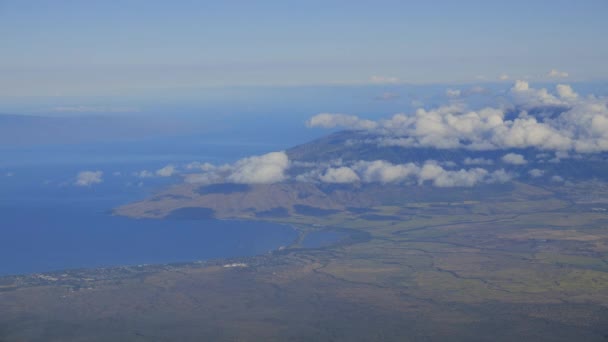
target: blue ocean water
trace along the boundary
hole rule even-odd
[[[348,235],[347,233],[338,231],[316,231],[308,234],[302,242],[301,245],[306,248],[316,248],[325,247],[334,244],[347,237]]]
[[[194,161],[222,164],[245,156],[277,150],[272,144],[205,142],[192,143],[192,139],[178,139],[149,141],[138,143],[128,142],[107,144],[39,146],[0,148],[0,275],[21,274],[74,268],[180,262],[261,254],[291,243],[298,235],[291,227],[267,223],[235,221],[205,220],[138,220],[111,215],[111,208],[143,198],[168,185],[182,181],[180,176],[140,178],[135,174],[142,170],[154,171],[168,164],[183,168],[185,164]],[[76,174],[82,170],[103,171],[103,182],[86,187],[74,186]]]

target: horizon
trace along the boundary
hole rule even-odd
[[[605,1],[551,2],[550,12],[545,3],[518,1],[506,3],[470,1],[456,3],[445,1],[428,4],[388,1],[371,4],[354,4],[340,1],[291,5],[276,1],[254,4],[243,2],[204,4],[188,1],[175,4],[144,1],[82,3],[69,1],[4,1],[0,6],[0,27],[4,48],[0,61],[0,98],[95,96],[142,96],[149,99],[165,91],[171,99],[181,90],[246,86],[264,87],[354,85],[447,84],[512,81],[519,79],[535,82],[567,81],[592,82],[608,80],[608,47],[601,43],[608,27],[603,15],[608,7]]]

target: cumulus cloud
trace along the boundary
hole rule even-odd
[[[377,124],[373,121],[369,120],[361,119],[356,116],[352,115],[338,114],[326,113],[322,113],[314,116],[310,119],[306,123],[308,127],[319,127],[326,128],[343,127],[347,127],[353,129],[369,130],[376,128]]]
[[[530,90],[529,85],[530,84],[526,81],[521,80],[517,80],[511,89],[512,91],[517,92],[523,92],[528,91]]]
[[[541,106],[556,106],[565,105],[564,102],[553,95],[545,88],[538,89],[530,87],[528,81],[517,80],[511,89],[510,94],[516,104],[525,108],[531,108]]]
[[[337,168],[329,168],[321,175],[319,177],[322,182],[329,183],[351,183],[359,181],[359,178],[355,172],[351,168],[347,167],[341,167]]]
[[[565,78],[569,77],[569,74],[567,72],[558,70],[556,69],[552,69],[547,73],[547,77],[552,78]]]
[[[523,155],[514,153],[509,153],[505,155],[500,159],[505,163],[515,165],[523,165],[527,163]]]
[[[366,182],[377,182],[384,183],[401,182],[405,180],[409,177],[420,172],[419,167],[412,163],[395,165],[386,161],[380,160],[375,161],[361,161],[356,163],[354,167],[360,174],[362,179]]]
[[[279,152],[273,152],[258,156],[253,156],[241,159],[233,164],[229,164],[217,166],[207,163],[202,164],[198,163],[191,163],[187,169],[201,171],[200,173],[192,173],[184,175],[186,182],[193,183],[219,183],[226,182],[231,183],[254,184],[267,184],[279,182],[287,179],[286,170],[290,167],[290,163],[287,154],[283,151]]]
[[[240,160],[234,165],[234,169],[227,178],[228,181],[236,183],[274,183],[282,181],[286,178],[285,172],[289,165],[288,155],[284,152],[273,152],[264,155],[245,158]]]
[[[532,169],[528,171],[528,174],[532,177],[536,178],[540,177],[544,175],[544,171],[539,169]]]
[[[472,86],[472,87],[465,89],[447,89],[446,92],[446,96],[453,99],[462,98],[478,94],[482,94],[490,92],[485,88],[480,86]]]
[[[432,147],[441,149],[462,148],[473,150],[491,150],[521,148],[535,148],[540,150],[561,151],[570,151],[585,153],[608,151],[608,99],[591,96],[580,98],[569,85],[557,85],[556,90],[557,96],[544,89],[534,89],[525,81],[517,81],[508,93],[512,103],[495,108],[489,107],[476,110],[468,109],[464,103],[458,102],[432,109],[419,109],[410,114],[398,113],[387,119],[375,121],[363,119],[353,115],[322,113],[311,118],[308,122],[308,127],[324,127],[328,128],[341,127],[370,132],[366,142],[383,146]]]
[[[150,171],[146,170],[142,170],[138,172],[135,172],[133,175],[140,178],[147,178],[154,177],[154,173]]]
[[[184,181],[188,183],[199,183],[206,184],[219,183],[224,182],[225,179],[219,174],[211,172],[206,173],[186,174],[184,178]]]
[[[453,98],[459,97],[461,94],[461,90],[457,89],[447,89],[446,92],[446,96]]]
[[[169,177],[175,174],[177,170],[176,169],[173,165],[168,165],[160,169],[155,172],[156,175],[162,177]]]
[[[560,98],[567,100],[572,100],[577,98],[579,94],[575,93],[571,87],[571,86],[563,84],[558,84],[556,87],[557,92]]]
[[[409,184],[428,184],[438,187],[469,187],[483,183],[505,183],[514,177],[502,169],[491,172],[482,168],[477,168],[454,170],[447,170],[434,161],[428,161],[421,165],[413,163],[395,164],[382,160],[374,161],[360,161],[354,162],[349,166],[344,166],[336,168],[329,168],[324,171],[312,170],[295,178],[299,181],[318,181],[326,183],[353,183],[357,182],[386,184],[390,183]]]
[[[100,171],[82,171],[77,174],[76,179],[74,185],[79,186],[89,186],[100,183],[103,181],[102,177],[104,172]]]

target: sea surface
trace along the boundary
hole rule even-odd
[[[0,275],[24,274],[76,268],[180,262],[263,254],[289,244],[298,236],[290,226],[256,222],[208,220],[142,220],[113,216],[110,210],[120,205],[144,198],[168,185],[183,181],[179,175],[168,177],[140,177],[141,170],[152,172],[170,164],[184,171],[189,162],[229,163],[243,157],[283,149],[279,144],[226,141],[202,141],[196,137],[183,137],[131,142],[15,147],[0,147]],[[103,171],[102,183],[82,187],[74,184],[79,171]]]

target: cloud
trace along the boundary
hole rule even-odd
[[[542,176],[544,175],[544,171],[539,169],[531,169],[533,170],[529,170],[528,173],[531,177],[537,178]]]
[[[197,162],[188,164],[185,169],[203,171],[199,173],[190,173],[184,175],[185,181],[189,183],[203,183],[207,184],[214,183],[231,183],[254,184],[269,184],[283,181],[287,179],[286,171],[290,167],[290,163],[287,154],[283,151],[279,152],[273,152],[258,156],[253,156],[241,159],[234,163],[217,166],[207,163],[202,164]]]
[[[263,155],[245,158],[238,161],[234,166],[233,170],[227,178],[228,182],[252,184],[253,183],[274,183],[282,181],[286,179],[285,172],[289,165],[288,155],[284,152],[274,152]]]
[[[478,94],[484,94],[489,92],[487,89],[480,86],[473,86],[467,89],[447,89],[446,92],[446,96],[453,99],[458,98],[462,98]]]
[[[503,183],[512,179],[511,175],[507,173],[502,169],[490,172],[482,168],[462,169],[454,171],[449,171],[432,162],[426,162],[420,171],[418,178],[419,185],[429,180],[434,186],[441,187],[471,187],[481,183]]]
[[[217,167],[212,164],[207,162],[203,163],[197,162],[192,162],[188,164],[184,167],[188,170],[194,170],[211,171],[215,169]]]
[[[555,175],[551,177],[551,181],[556,182],[557,182],[561,183],[565,181],[563,177],[556,175]]]
[[[461,93],[461,90],[457,89],[447,89],[446,92],[446,96],[453,98],[460,97]]]
[[[401,164],[395,164],[382,160],[373,161],[357,161],[348,166],[344,166],[336,168],[328,168],[323,171],[316,169],[297,176],[296,181],[318,181],[326,183],[353,183],[357,182],[370,183],[382,183],[416,184],[420,185],[427,184],[438,187],[470,187],[482,183],[505,183],[514,177],[502,169],[491,172],[482,168],[478,168],[454,170],[447,170],[434,161],[427,161],[421,166],[413,163]]]
[[[554,106],[565,105],[564,102],[548,92],[548,90],[544,88],[539,89],[531,88],[527,81],[517,80],[512,88],[511,87],[510,93],[516,105],[528,108],[542,106]]]
[[[147,170],[142,170],[138,172],[136,172],[135,171],[134,176],[141,178],[149,178],[154,177],[154,173]]]
[[[503,73],[503,75],[502,73],[499,77],[499,80],[505,81],[510,79],[509,75]]]
[[[220,175],[216,173],[210,172],[209,173],[193,174],[186,174],[184,180],[188,183],[200,183],[207,184],[220,183],[224,182],[225,179]]]
[[[523,155],[514,153],[508,153],[501,158],[504,163],[515,165],[523,165],[527,163]]]
[[[374,75],[370,77],[369,82],[375,84],[395,84],[400,82],[399,78],[395,77],[391,77]]]
[[[412,163],[395,165],[386,161],[380,160],[374,161],[361,161],[354,164],[354,168],[358,171],[362,179],[366,182],[376,182],[385,183],[400,182],[405,180],[409,177],[418,173],[419,171],[419,167]]]
[[[175,174],[176,172],[176,168],[172,165],[168,165],[160,169],[155,172],[156,175],[162,177],[169,177]]]
[[[381,146],[432,147],[442,149],[465,148],[471,150],[494,150],[520,148],[533,148],[549,151],[571,151],[581,153],[590,153],[608,151],[608,100],[603,97],[588,96],[582,99],[569,85],[556,85],[557,96],[544,89],[531,88],[527,81],[516,81],[507,95],[510,102],[497,107],[488,107],[472,110],[461,101],[431,109],[419,109],[412,113],[398,113],[389,118],[375,121],[363,119],[353,115],[322,113],[311,118],[307,123],[309,127],[342,128],[367,131],[369,135],[365,142]]]
[[[529,85],[529,84],[527,81],[517,80],[511,89],[511,91],[516,92],[523,92],[528,91],[530,90]]]
[[[14,175],[14,173],[12,172],[6,172],[5,175],[7,177],[13,177]]]
[[[560,98],[567,100],[572,100],[578,98],[578,93],[574,92],[570,85],[558,84],[556,87],[557,92]]]
[[[320,127],[324,128],[343,127],[348,127],[352,129],[358,129],[365,130],[374,129],[377,125],[374,121],[361,119],[354,115],[336,114],[326,113],[322,113],[314,116],[310,119],[306,123],[308,127]]]
[[[569,77],[569,75],[568,73],[564,71],[560,71],[556,69],[552,69],[547,73],[547,77],[552,78],[565,78]]]
[[[104,172],[100,171],[82,171],[77,174],[76,179],[74,185],[79,186],[89,186],[100,183],[103,181],[102,177]]]
[[[359,181],[359,177],[357,175],[351,168],[347,167],[340,167],[338,168],[329,168],[319,177],[322,182],[329,183],[351,183]]]

